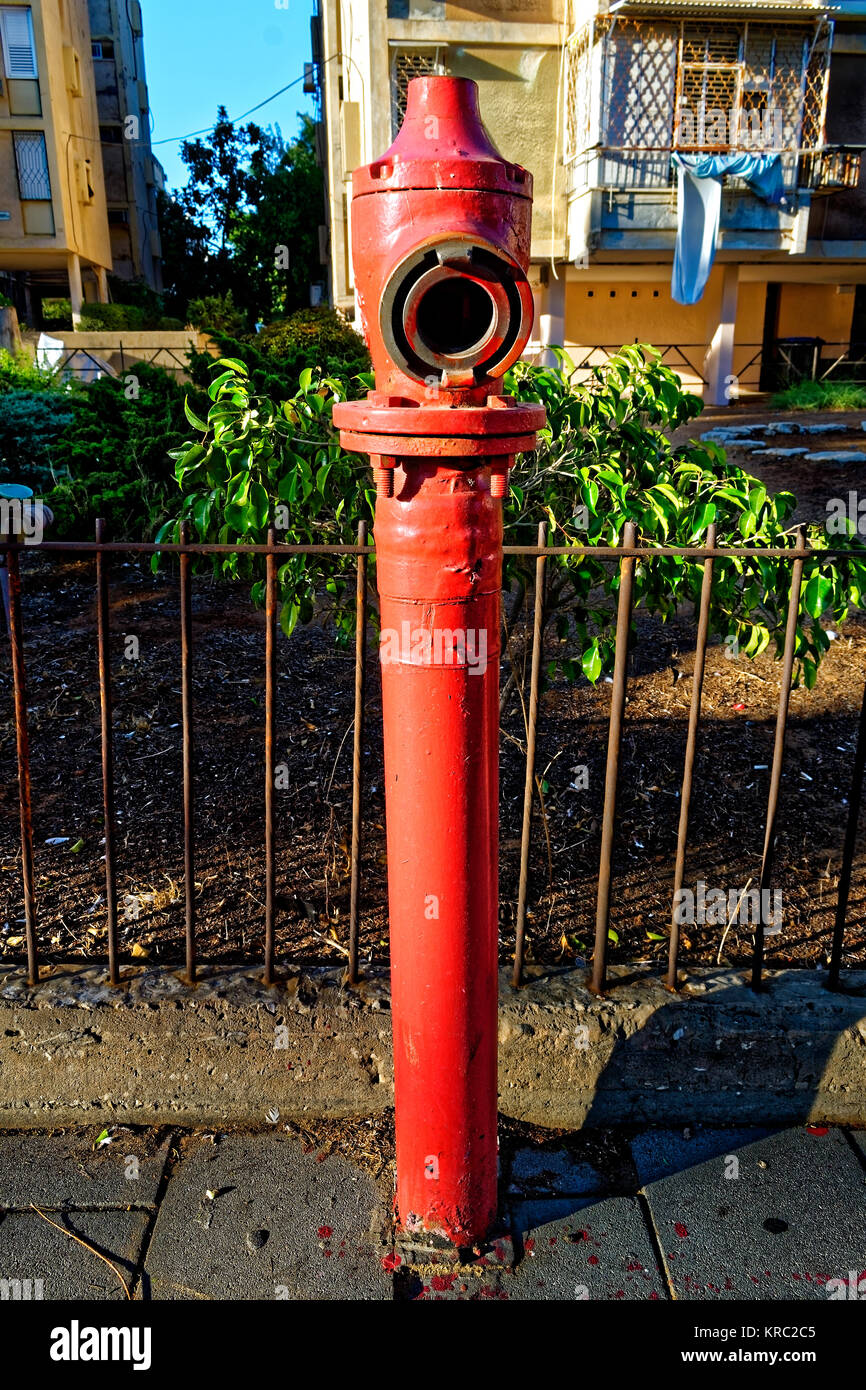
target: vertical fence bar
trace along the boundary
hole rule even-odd
[[[828,978],[828,988],[835,991],[840,988],[840,973],[852,871],[866,764],[866,685],[864,685],[848,810],[842,864],[839,881],[836,916],[835,920]]]
[[[635,558],[622,556],[620,563],[620,580],[617,616],[616,645],[607,755],[601,849],[600,854],[595,937],[591,991],[596,994],[602,994],[606,986],[607,954],[610,908],[611,863],[614,838],[616,799],[627,681],[628,645],[630,630],[635,563]],[[626,522],[623,532],[623,547],[634,548],[636,533],[634,522]]]
[[[538,555],[536,560],[533,636],[529,707],[527,725],[527,744],[518,898],[512,985],[517,989],[522,983],[525,947],[525,929],[531,821],[535,774],[536,743],[540,674],[543,640],[543,620],[546,556]],[[547,527],[542,521],[538,528],[537,543],[540,548],[546,545]]]
[[[102,773],[104,826],[106,903],[109,967],[109,984],[119,984],[118,961],[116,872],[115,865],[115,805],[111,678],[110,663],[110,620],[108,578],[109,557],[101,548],[96,553],[97,622],[99,686],[100,694]],[[95,538],[100,547],[105,539],[105,520],[99,517],[95,523]]]
[[[671,920],[668,967],[666,986],[674,992],[677,987],[677,970],[680,939],[680,925],[677,918],[677,910],[684,874],[690,809],[698,729],[700,718],[713,579],[713,559],[708,557],[704,560],[691,700],[682,784]],[[706,540],[707,548],[715,548],[717,529],[714,523],[708,529]]]
[[[775,847],[777,814],[785,747],[785,739],[796,643],[796,634],[799,612],[800,594],[806,549],[806,532],[804,526],[799,526],[797,534],[797,542],[792,569],[779,702],[776,724],[759,892],[760,907],[756,927],[751,980],[752,988],[757,991],[761,989],[764,955],[764,904],[772,872]]]
[[[185,953],[187,982],[192,984],[196,977],[194,846],[193,710],[192,705],[192,648],[191,555],[182,549],[180,557],[181,677],[182,705],[184,832],[185,918]],[[180,542],[183,547],[189,545],[189,523],[183,522],[180,529]]]
[[[357,560],[356,599],[355,694],[353,759],[350,910],[349,923],[349,951],[348,982],[355,985],[359,978],[359,929],[362,831],[361,808],[363,785],[363,755],[366,673],[367,579],[367,550],[361,549]],[[358,547],[367,547],[367,523],[363,519],[358,526]]]
[[[27,717],[26,688],[21,610],[21,582],[18,549],[11,548],[6,551],[9,591],[9,630],[13,680],[22,864],[22,882],[24,895],[25,933],[28,965],[27,980],[30,985],[37,985],[39,977],[34,876],[31,783],[29,737]]]
[[[264,983],[271,986],[274,978],[275,944],[275,838],[274,815],[276,650],[277,626],[277,557],[272,549],[266,556],[266,591],[265,614],[266,621],[265,664],[265,735],[264,739],[265,785],[265,924]],[[275,527],[268,529],[268,545],[275,548],[277,540]]]

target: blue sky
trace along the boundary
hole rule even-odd
[[[151,107],[152,139],[156,142],[213,125],[218,104],[226,104],[230,117],[236,117],[303,73],[303,63],[311,60],[309,26],[314,0],[288,0],[288,9],[276,0],[142,0],[146,65]],[[263,125],[278,124],[287,138],[296,132],[298,111],[313,112],[312,97],[302,95],[301,83],[248,118]],[[154,152],[165,168],[170,188],[185,184],[185,169],[179,157],[179,142],[155,145]]]

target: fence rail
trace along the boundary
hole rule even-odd
[[[866,371],[866,355],[853,350],[849,341],[809,340],[807,350],[811,366],[802,370],[794,358],[794,345],[783,340],[769,348],[763,343],[735,342],[732,372],[735,382],[730,397],[735,400],[740,389],[753,393],[765,393],[765,387],[761,384],[766,369],[789,377],[789,383],[803,379],[826,381],[844,379],[847,372],[862,377]],[[676,371],[690,373],[703,387],[709,384],[704,372],[707,344],[687,343],[657,343],[663,364]],[[622,350],[622,344],[573,344],[568,350],[574,364],[575,379],[582,382],[588,379],[595,368],[602,367]]]
[[[137,346],[120,341],[114,342],[91,342],[86,346],[68,346],[37,349],[37,360],[41,360],[53,374],[77,377],[84,381],[105,373],[106,367],[114,374],[122,377],[141,365],[156,366],[178,377],[190,373],[189,353],[172,344]]]
[[[357,544],[281,544],[272,528],[266,545],[193,543],[185,526],[179,543],[115,542],[105,540],[103,521],[97,521],[94,541],[43,541],[35,546],[7,541],[0,545],[8,570],[10,597],[9,632],[14,704],[23,896],[28,983],[39,984],[40,968],[33,848],[32,804],[20,561],[22,551],[95,557],[98,668],[105,850],[106,917],[109,983],[120,984],[116,873],[117,860],[110,654],[110,558],[117,554],[174,554],[179,556],[185,927],[185,979],[191,985],[196,979],[194,742],[192,683],[194,644],[192,559],[202,555],[256,554],[266,556],[264,675],[265,679],[264,780],[265,836],[264,981],[275,982],[276,925],[274,779],[278,558],[293,554],[356,556],[356,635],[348,981],[359,980],[364,719],[367,648],[367,567],[376,550],[367,543],[366,523],[360,523]],[[801,587],[809,556],[842,558],[852,553],[844,548],[810,551],[801,527],[794,547],[719,547],[712,526],[705,545],[646,547],[636,544],[634,526],[625,526],[622,546],[548,546],[543,523],[535,546],[504,546],[505,554],[536,559],[525,773],[513,979],[516,988],[523,982],[532,813],[536,785],[535,756],[539,711],[546,567],[551,558],[589,556],[619,563],[615,666],[612,687],[596,907],[595,940],[590,987],[598,995],[606,991],[616,805],[628,680],[628,636],[632,618],[634,574],[637,560],[650,564],[655,557],[674,556],[703,562],[693,683],[681,787],[666,985],[673,991],[678,987],[680,935],[676,909],[685,867],[715,566],[728,559],[752,556],[786,561],[792,568],[760,877],[760,890],[768,890],[772,876]],[[840,990],[848,909],[866,762],[866,689],[864,685],[846,823],[827,985]],[[764,969],[764,914],[756,925],[751,977],[754,989],[761,988]]]

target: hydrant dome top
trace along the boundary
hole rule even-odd
[[[354,197],[393,189],[426,188],[445,190],[452,188],[501,191],[530,200],[532,196],[532,177],[522,166],[505,160],[493,143],[480,117],[478,85],[469,78],[430,76],[411,79],[408,85],[405,117],[396,138],[386,153],[370,164],[359,167],[353,174]]]

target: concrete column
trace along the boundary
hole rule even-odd
[[[552,271],[548,266],[548,281],[542,286],[538,333],[538,339],[542,348],[540,363],[545,366],[556,366],[554,354],[549,350],[551,346],[563,346],[565,339],[565,300],[566,290],[565,265],[559,267],[559,278],[554,278]]]
[[[737,399],[736,383],[733,379],[733,362],[739,276],[739,264],[724,264],[721,303],[718,322],[710,338],[704,361],[707,385],[704,391],[705,404],[726,405]]]
[[[109,302],[107,270],[102,266],[94,266],[97,283],[98,297],[98,302],[104,304]]]
[[[80,260],[77,253],[70,253],[67,260],[67,267],[71,308],[71,314],[73,327],[77,328],[80,322],[83,299],[83,289]]]

